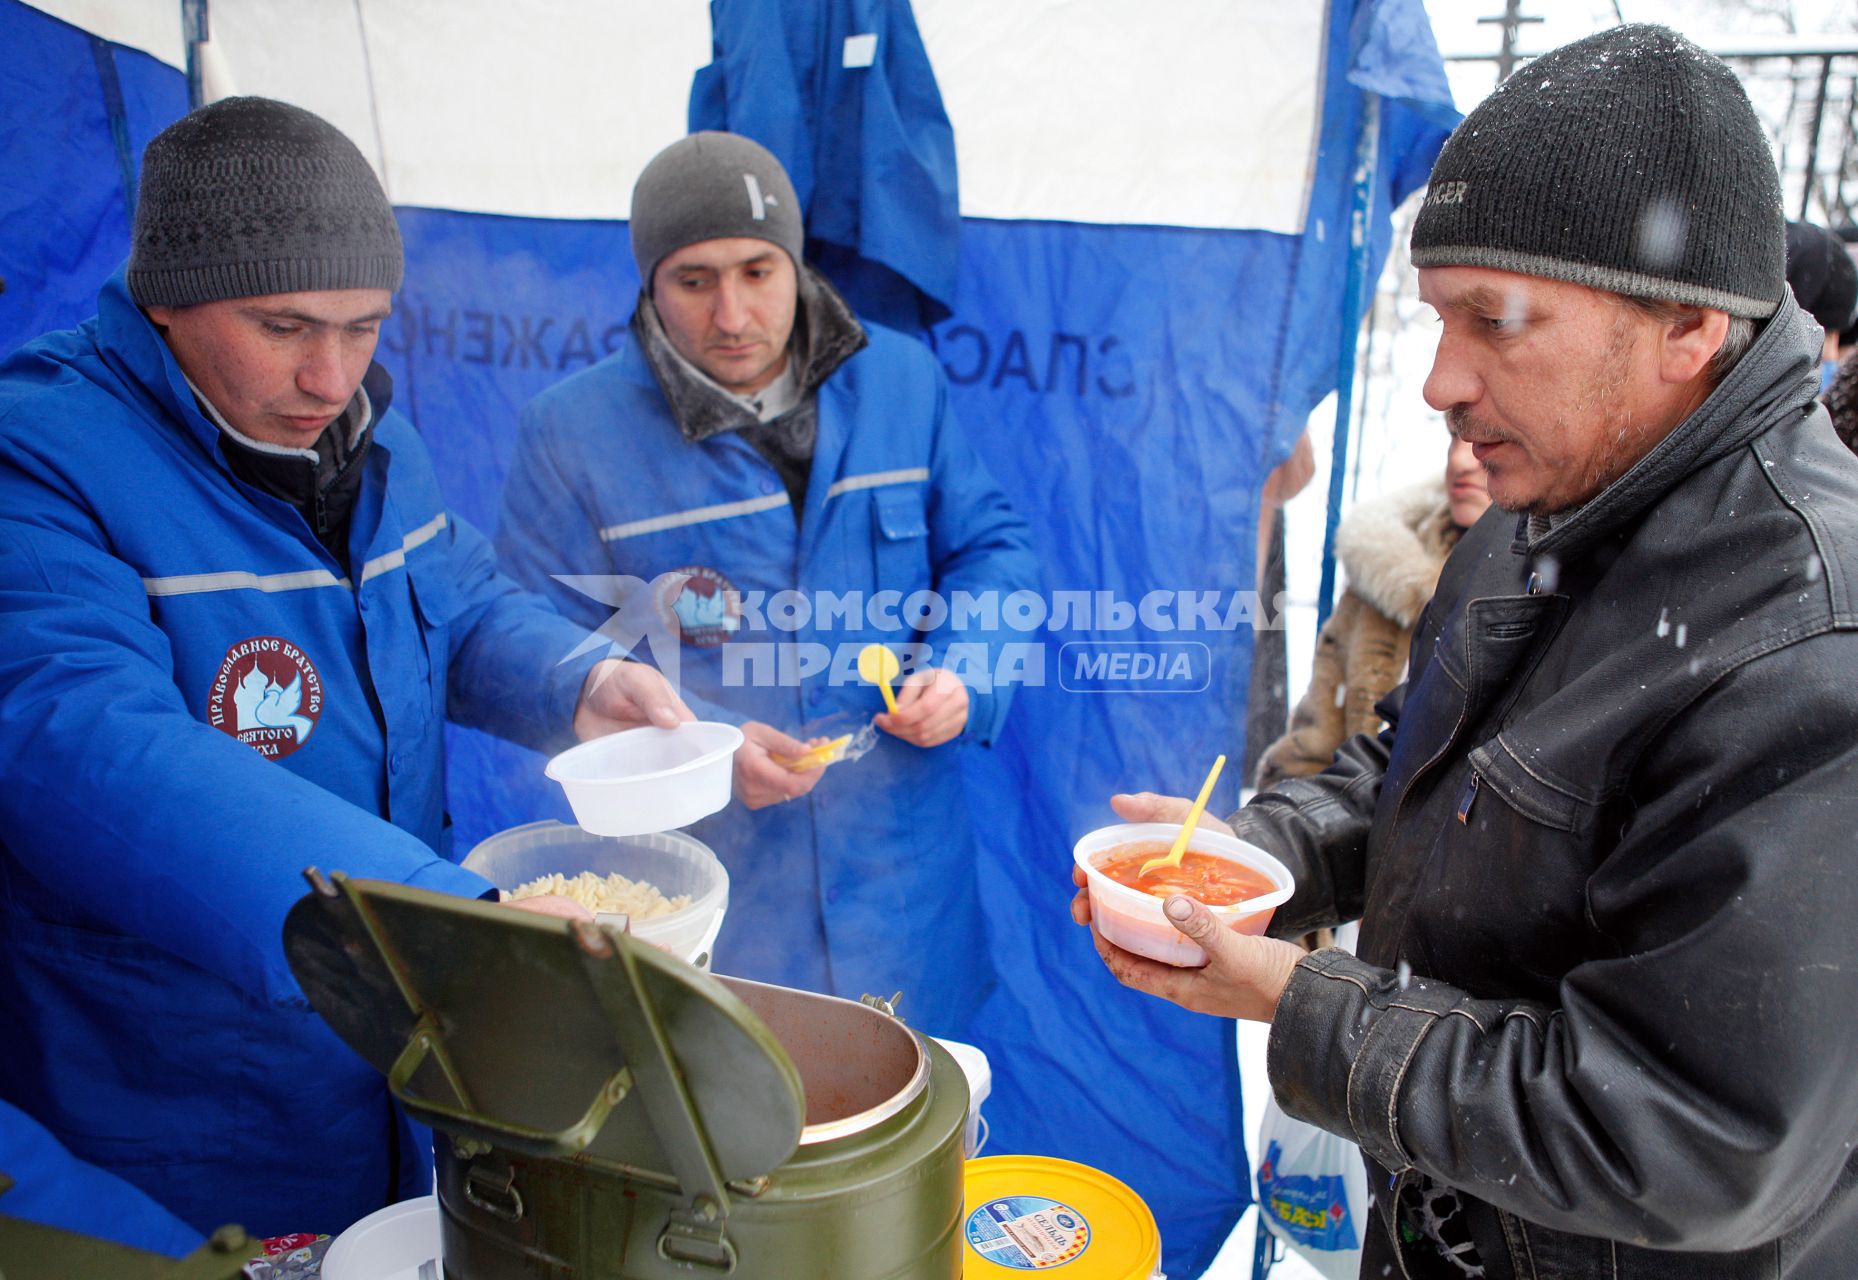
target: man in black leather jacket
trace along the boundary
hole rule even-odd
[[[1389,729],[1348,742],[1326,772],[1259,795],[1229,825],[1291,866],[1299,887],[1271,925],[1284,938],[1360,915],[1360,957],[1219,930],[1199,904],[1172,898],[1168,914],[1211,955],[1206,969],[1170,969],[1096,941],[1118,979],[1198,1010],[1272,1021],[1268,1074],[1283,1109],[1361,1145],[1381,1227],[1367,1231],[1363,1276],[1721,1278],[1858,1276],[1858,875],[1858,466],[1815,403],[1819,330],[1785,295],[1780,190],[1762,131],[1728,68],[1664,28],[1622,27],[1537,59],[1471,114],[1442,153],[1413,238],[1423,297],[1441,313],[1441,343],[1425,395],[1486,462],[1497,507],[1459,543],[1414,639],[1410,683],[1383,703]],[[1180,818],[1181,800],[1141,794],[1114,801],[1131,820]]]

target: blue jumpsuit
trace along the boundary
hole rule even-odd
[[[385,375],[369,373],[377,421],[350,533],[352,582],[293,507],[236,479],[159,334],[128,297],[120,273],[102,291],[97,319],[26,345],[0,365],[0,778],[0,1096],[39,1122],[78,1159],[118,1174],[201,1232],[232,1220],[258,1234],[339,1229],[376,1207],[429,1187],[429,1160],[374,1073],[309,1010],[283,956],[281,929],[309,865],[474,896],[489,886],[444,858],[442,723],[448,715],[541,748],[562,745],[591,658],[557,667],[584,633],[498,573],[488,541],[445,510],[420,435],[386,407]]]
[[[733,430],[693,443],[682,435],[636,341],[542,394],[527,408],[505,493],[498,548],[506,570],[591,628],[605,623],[615,610],[554,579],[554,575],[630,575],[646,581],[691,568],[713,611],[690,610],[684,621],[716,622],[717,592],[731,586],[748,598],[785,591],[860,593],[867,606],[879,590],[1006,595],[1038,585],[1028,534],[952,419],[942,370],[920,342],[868,325],[870,341],[818,387],[818,432],[803,514],[795,512],[776,469]],[[831,766],[809,796],[756,811],[737,804],[691,829],[722,858],[731,875],[730,909],[715,952],[719,971],[844,996],[906,994],[902,1012],[919,1030],[957,1036],[993,982],[977,895],[974,845],[961,773],[961,752],[995,739],[1007,710],[1011,687],[975,688],[963,737],[928,751],[881,733],[875,750],[857,762]],[[954,653],[993,664],[1006,643],[1036,638],[952,617],[925,632],[874,626],[866,607],[854,618],[812,616],[799,630],[687,628],[680,654],[681,693],[701,716],[763,721],[786,732],[841,711],[862,722],[884,708],[877,689],[859,682],[842,659],[867,642],[923,643],[937,666]],[[735,649],[780,643],[820,646],[841,660],[830,670],[760,684]]]

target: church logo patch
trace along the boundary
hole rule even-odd
[[[207,722],[268,758],[277,759],[292,754],[303,746],[323,714],[324,688],[315,664],[293,643],[272,635],[243,640],[229,648],[208,693]]]
[[[740,590],[717,570],[702,566],[687,566],[658,576],[653,583],[654,599],[660,617],[667,627],[688,645],[719,646],[729,639],[740,629],[742,618]]]

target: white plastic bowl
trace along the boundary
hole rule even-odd
[[[580,827],[602,836],[627,836],[678,829],[721,810],[730,802],[733,753],[744,743],[743,735],[734,725],[696,720],[669,730],[650,726],[623,731],[584,742],[552,758],[545,773],[562,786]]]
[[[1121,885],[1100,872],[1095,864],[1107,850],[1130,843],[1157,840],[1168,846],[1180,831],[1179,823],[1119,824],[1089,832],[1074,847],[1074,862],[1085,871],[1093,921],[1104,938],[1128,951],[1177,967],[1202,967],[1208,962],[1205,951],[1178,931],[1163,913],[1164,899]],[[1274,910],[1292,896],[1295,879],[1282,863],[1266,851],[1222,832],[1197,828],[1188,847],[1258,870],[1271,878],[1275,890],[1226,907],[1208,907],[1220,924],[1244,934],[1262,934]]]
[[[975,1158],[986,1144],[986,1132],[980,1109],[991,1091],[991,1070],[990,1063],[984,1051],[975,1046],[938,1037],[931,1037],[954,1058],[965,1076],[969,1092],[969,1110],[964,1132],[964,1153],[966,1158]]]
[[[435,1196],[426,1196],[386,1206],[354,1223],[333,1241],[323,1259],[320,1274],[324,1280],[417,1280],[422,1264],[439,1259],[441,1248],[440,1219]]]
[[[489,837],[472,849],[461,864],[507,892],[526,882],[556,872],[571,878],[586,870],[601,876],[613,873],[652,884],[667,897],[689,894],[690,905],[665,915],[630,922],[631,933],[691,963],[705,965],[727,910],[729,883],[727,871],[707,846],[683,833],[667,832],[627,837],[599,837],[580,828],[549,820],[513,828]]]

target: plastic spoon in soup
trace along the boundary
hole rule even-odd
[[[1145,875],[1158,868],[1178,866],[1181,862],[1188,843],[1202,815],[1213,788],[1226,762],[1226,756],[1222,754],[1217,757],[1168,854],[1149,860],[1143,864],[1138,875]]]
[[[893,715],[897,713],[898,707],[890,682],[900,673],[900,664],[896,654],[883,644],[871,644],[863,648],[858,655],[857,666],[861,678],[880,687],[888,712]]]

